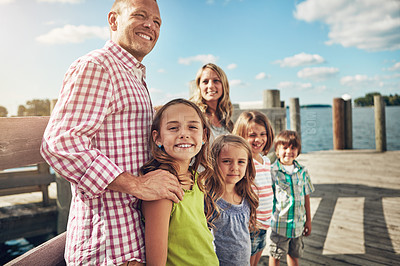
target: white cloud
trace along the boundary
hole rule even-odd
[[[278,83],[277,87],[281,89],[291,89],[302,90],[309,89],[313,87],[311,83],[305,83],[295,82],[286,81]]]
[[[153,105],[153,106],[157,106],[162,105],[173,99],[180,98],[185,98],[187,99],[189,95],[188,91],[183,91],[175,93],[168,93],[163,90],[151,87],[149,90],[152,99]]]
[[[260,73],[255,76],[255,79],[259,80],[266,79],[267,78],[267,74],[263,72]]]
[[[339,68],[327,67],[316,67],[312,68],[305,68],[301,70],[297,73],[298,78],[309,79],[315,81],[322,81],[335,76],[339,72]]]
[[[391,66],[389,69],[391,71],[395,71],[400,70],[400,62],[398,62],[394,64],[392,68]]]
[[[379,86],[380,88],[382,86],[382,82],[376,77],[370,77],[366,75],[362,75],[358,74],[359,75],[351,76],[346,76],[342,78],[341,77],[340,83],[344,86],[359,88],[368,88],[375,87]]]
[[[164,69],[158,69],[157,72],[160,73],[166,73],[166,70]]]
[[[0,0],[0,5],[4,5],[9,4],[15,2],[15,0]]]
[[[231,65],[230,63],[227,67],[227,69],[231,70],[237,68],[237,64],[233,63]]]
[[[229,80],[229,85],[232,87],[238,86],[242,86],[246,84],[242,81],[240,80]]]
[[[75,4],[82,3],[85,1],[83,0],[37,0],[37,2],[54,3],[66,3]]]
[[[191,65],[194,62],[200,62],[203,64],[212,63],[216,63],[218,57],[215,56],[211,54],[207,54],[209,55],[198,55],[190,57],[184,58],[179,58],[178,61],[179,64],[187,65]]]
[[[282,89],[288,90],[303,91],[308,91],[321,92],[326,90],[327,89],[325,85],[319,86],[313,86],[313,84],[309,83],[294,82],[288,81],[284,81],[277,84],[277,88]]]
[[[45,34],[37,37],[35,41],[46,44],[53,44],[76,43],[81,43],[88,39],[98,38],[107,40],[109,37],[109,29],[106,27],[88,26],[82,25],[78,26],[70,25],[66,25],[62,28],[56,28]]]
[[[328,45],[339,44],[345,47],[356,47],[360,49],[371,51],[396,50],[400,48],[400,2],[396,0],[383,0],[379,1],[373,0],[339,0],[333,1],[307,0],[297,5],[294,15],[297,19],[309,22],[320,21],[328,25],[330,29],[329,35]]]
[[[293,67],[309,65],[316,64],[320,64],[325,62],[324,58],[317,54],[307,54],[303,52],[290,57],[287,57],[282,60],[278,60],[273,63],[281,64],[279,65],[282,67]]]

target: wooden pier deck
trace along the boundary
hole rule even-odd
[[[349,150],[347,151],[324,151],[301,154],[298,160],[309,169],[316,190],[311,196],[311,210],[313,218],[312,233],[305,241],[305,252],[303,258],[299,260],[301,265],[400,265],[400,151],[390,151],[382,153],[378,153],[372,150]],[[41,202],[41,194],[37,192],[18,195],[0,197],[0,207],[31,202]],[[56,189],[54,183],[50,187],[50,198],[56,198]],[[258,265],[267,265],[268,257],[264,255]],[[282,265],[286,265],[283,259]]]
[[[298,160],[308,168],[316,190],[311,196],[311,210],[313,219],[311,236],[305,239],[305,250],[303,258],[299,260],[301,265],[400,265],[400,151],[390,151],[382,153],[378,153],[373,150],[349,150],[347,151],[324,151],[301,154]],[[268,257],[264,255],[258,265],[267,265]]]

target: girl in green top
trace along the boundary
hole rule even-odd
[[[204,116],[196,105],[184,99],[177,99],[171,101],[159,109],[154,119],[151,130],[150,146],[153,158],[140,169],[142,174],[159,169],[168,170],[176,176],[185,194],[183,200],[177,204],[165,199],[154,201],[143,201],[142,210],[145,220],[145,235],[146,261],[147,265],[218,265],[218,260],[212,243],[213,237],[207,226],[207,222],[204,212],[204,193],[202,175],[209,175],[211,170],[207,156],[208,152],[210,131]],[[200,163],[205,169],[199,177],[196,171]]]

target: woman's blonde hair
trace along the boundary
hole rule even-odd
[[[155,131],[160,132],[161,124],[163,117],[164,112],[171,106],[178,104],[183,104],[193,108],[196,112],[200,118],[204,131],[206,135],[203,138],[204,144],[198,154],[194,157],[193,162],[191,169],[196,172],[200,164],[208,171],[205,172],[209,173],[210,163],[209,164],[208,154],[210,134],[210,129],[207,121],[204,115],[198,107],[194,103],[184,99],[174,99],[161,107],[157,112],[154,118],[151,128],[151,132]],[[153,138],[152,134],[150,133],[149,142],[152,158],[147,162],[140,168],[140,174],[145,174],[152,171],[159,169],[167,170],[168,171],[176,176],[178,175],[179,167],[174,158],[167,154],[163,148],[158,146]],[[198,179],[198,184],[200,189],[204,192],[202,178],[201,174]]]
[[[267,136],[267,141],[263,149],[264,155],[268,153],[272,146],[274,138],[274,132],[270,122],[266,115],[258,111],[246,111],[241,113],[236,122],[233,130],[233,134],[240,136],[246,139],[248,138],[248,130],[250,126],[250,122],[254,122],[259,125],[263,126],[266,130]]]
[[[247,200],[250,205],[250,218],[249,227],[251,231],[256,231],[256,212],[259,202],[257,194],[253,191],[252,186],[254,182],[256,172],[253,162],[251,149],[247,141],[241,137],[230,134],[218,136],[214,141],[211,148],[211,153],[210,157],[212,166],[215,172],[210,175],[205,177],[205,188],[208,193],[205,202],[205,211],[209,227],[213,228],[213,222],[219,217],[220,211],[216,202],[220,198],[221,198],[225,190],[225,184],[223,175],[218,163],[218,159],[223,148],[227,145],[232,145],[243,149],[246,151],[248,158],[248,163],[246,169],[245,175],[235,186],[236,193]]]
[[[221,124],[231,133],[233,128],[233,123],[231,119],[233,112],[233,106],[230,100],[229,90],[229,84],[228,79],[224,71],[218,66],[212,63],[208,63],[201,67],[197,73],[195,81],[196,85],[196,89],[193,95],[190,100],[198,105],[203,112],[207,112],[208,106],[205,101],[201,94],[200,86],[200,82],[203,71],[207,68],[213,70],[217,74],[220,79],[222,84],[223,92],[222,96],[218,100],[216,114]]]

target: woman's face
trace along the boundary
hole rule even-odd
[[[223,93],[223,88],[221,79],[218,76],[216,72],[209,68],[205,68],[202,73],[200,79],[200,92],[202,97],[205,101],[208,104],[214,102],[218,102],[219,98],[222,97]]]

